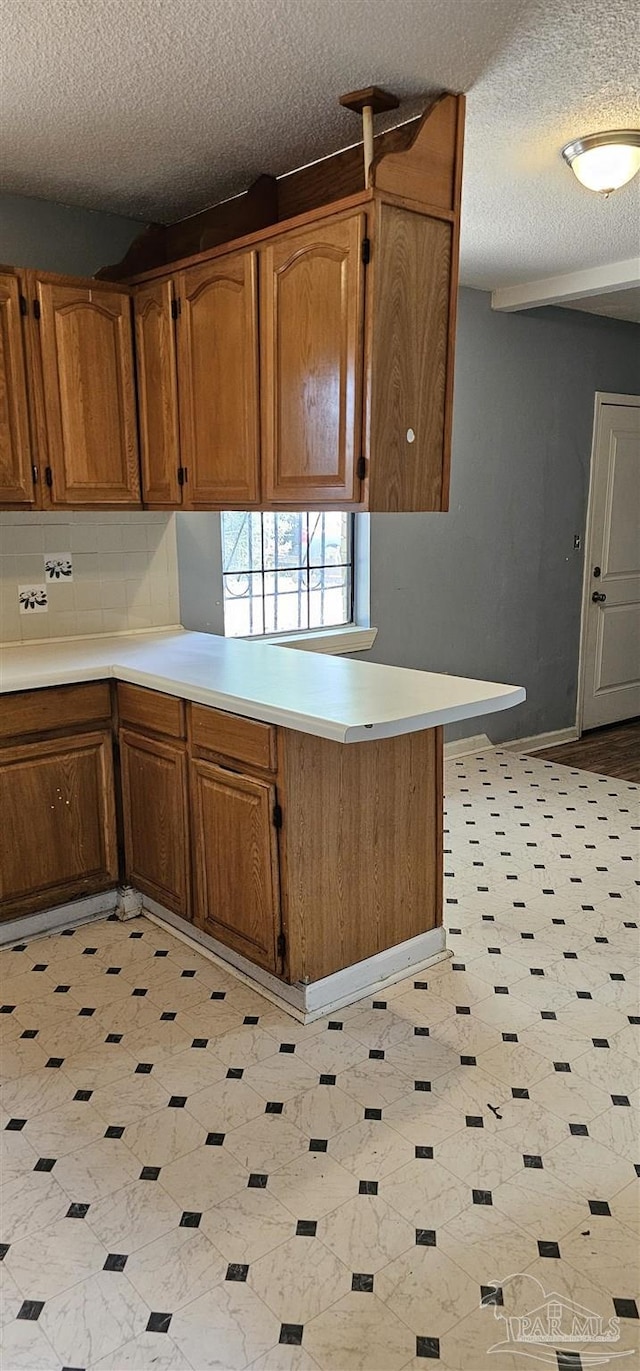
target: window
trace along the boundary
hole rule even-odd
[[[226,636],[250,636],[350,624],[353,619],[354,570],[354,514],[333,512],[275,513],[224,512],[221,516],[224,624]]]

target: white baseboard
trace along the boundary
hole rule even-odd
[[[104,918],[117,911],[119,899],[119,890],[113,889],[106,892],[83,898],[55,907],[0,924],[0,947],[55,933],[65,927],[74,927],[85,923]]]
[[[509,750],[515,750],[529,753],[557,746],[579,740],[580,734],[576,726],[566,728],[515,740],[499,745]]]
[[[581,736],[577,726],[494,744],[485,733],[445,743],[444,748],[445,760],[472,755],[497,748],[526,752],[533,752],[575,741]]]
[[[304,986],[306,1021],[354,1002],[402,979],[411,972],[416,972],[451,955],[447,952],[445,929],[439,926],[322,979]]]
[[[200,952],[303,1023],[311,1022],[318,1017],[364,998],[403,978],[451,955],[446,948],[445,929],[437,927],[313,983],[288,984],[250,961],[132,887],[128,886],[84,898],[0,925],[0,947],[31,940],[117,914],[122,921],[141,913],[158,925],[169,929],[173,935],[188,946],[197,947]]]
[[[482,734],[451,741],[444,744],[444,754],[445,760],[462,757],[492,749],[495,745],[491,741],[487,734]]]
[[[265,994],[268,998],[304,1023],[304,1012],[294,988],[221,943],[149,897],[144,895],[142,913],[160,927],[169,927],[174,935],[188,946],[195,947],[224,969],[236,975],[238,979]]]
[[[403,978],[451,955],[446,949],[445,932],[442,927],[435,928],[320,980],[306,985],[299,982],[289,985],[251,962],[192,925],[186,925],[183,920],[156,902],[143,896],[143,913],[159,926],[170,927],[172,933],[187,945],[196,946],[199,951],[289,1013],[300,1022],[309,1023],[326,1014],[364,998]]]

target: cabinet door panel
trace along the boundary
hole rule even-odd
[[[137,289],[134,295],[134,307],[141,467],[143,500],[149,504],[177,506],[181,504],[181,487],[177,476],[180,464],[175,326],[172,316],[173,281],[162,281]]]
[[[180,308],[178,358],[182,460],[187,472],[186,502],[193,506],[233,505],[242,509],[258,503],[259,490],[258,342],[257,337],[257,257],[255,252],[232,254],[184,271],[179,278]]]
[[[0,811],[2,815],[0,901],[3,919],[105,889],[114,884],[118,877],[111,734],[107,729],[93,733],[6,749],[0,758]]]
[[[272,820],[276,788],[267,782],[248,778],[203,761],[193,761],[192,765],[193,847],[197,895],[197,922],[201,928],[255,962],[271,970],[276,968],[276,924],[279,917],[279,891],[276,838]]]
[[[27,400],[25,361],[20,312],[20,290],[17,278],[8,273],[0,275],[0,505],[26,504],[34,501]]]
[[[55,505],[117,505],[139,503],[140,497],[130,302],[129,294],[76,285],[56,284],[39,281],[37,287],[41,314],[40,329],[45,419],[52,480],[51,497]]]
[[[127,878],[139,889],[183,917],[189,917],[187,764],[184,748],[127,731],[120,734],[120,747]]]
[[[384,203],[379,208],[375,284],[375,322],[372,341],[372,391],[370,455],[369,508],[373,511],[434,511],[447,509],[450,388],[451,307],[450,289],[453,231],[451,224]]]
[[[263,415],[263,467],[265,500],[274,503],[346,502],[360,498],[355,466],[360,455],[363,346],[363,288],[362,241],[365,234],[365,216],[356,214],[347,219],[284,236],[261,251],[261,348]]]

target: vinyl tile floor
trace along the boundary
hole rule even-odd
[[[453,958],[304,1028],[227,971],[146,919],[97,922],[15,946],[2,954],[2,1243],[4,1371],[244,1371],[417,1371],[430,1365],[461,1371],[540,1365],[578,1369],[624,1352],[623,1367],[638,1367],[638,1204],[640,1083],[638,1069],[639,791],[632,785],[499,749],[449,763],[446,790],[445,913]]]

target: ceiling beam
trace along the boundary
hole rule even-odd
[[[640,286],[640,258],[637,257],[605,266],[591,268],[516,285],[500,287],[492,292],[491,301],[492,309],[507,312],[565,303],[574,300]]]

